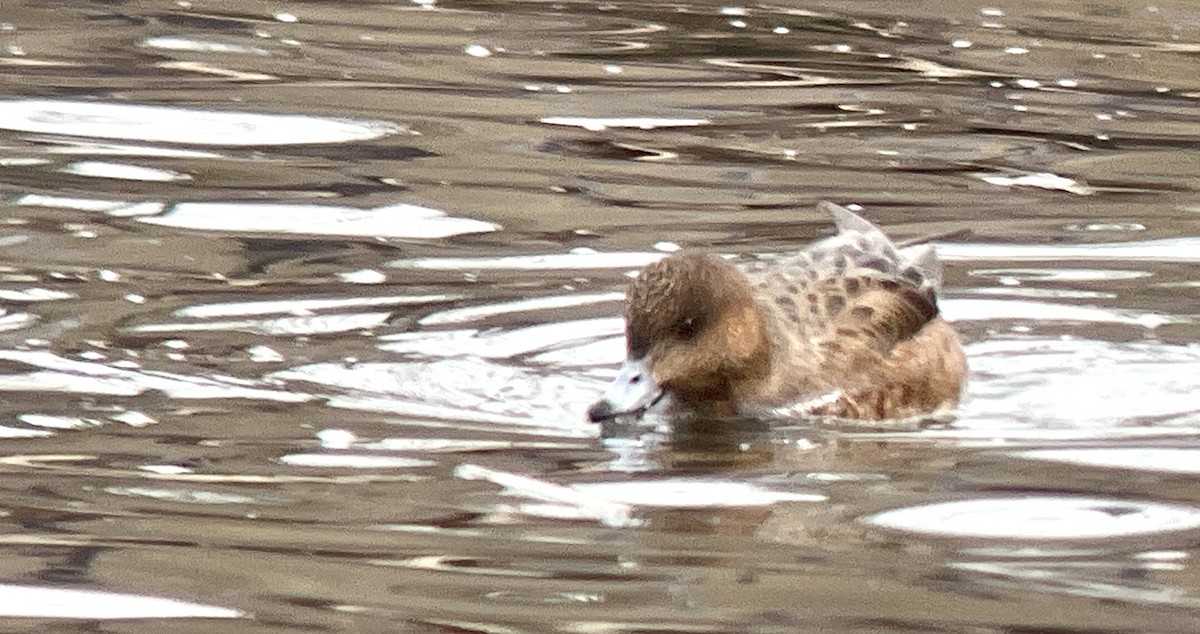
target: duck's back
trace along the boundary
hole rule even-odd
[[[770,379],[751,400],[773,408],[791,408],[800,413],[877,419],[907,417],[956,406],[965,373],[965,362],[956,333],[938,317],[937,293],[941,280],[940,266],[931,247],[917,247],[903,252],[876,226],[848,210],[828,203],[819,206],[833,217],[839,233],[815,243],[799,253],[747,264],[744,268],[772,328],[773,367]]]

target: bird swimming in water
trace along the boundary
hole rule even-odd
[[[627,357],[616,379],[587,413],[592,422],[639,416],[662,401],[670,411],[707,416],[826,416],[867,420],[900,419],[938,413],[956,408],[965,383],[966,360],[957,332],[938,315],[937,294],[942,270],[931,245],[901,250],[876,225],[842,207],[824,201],[817,207],[831,215],[839,231],[795,254],[738,264],[708,254],[674,254],[646,267],[628,288],[624,312]]]

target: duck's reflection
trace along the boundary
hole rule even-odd
[[[803,477],[808,473],[826,468],[837,444],[837,434],[814,427],[780,429],[776,421],[750,417],[708,418],[696,416],[679,416],[654,422],[617,419],[602,424],[602,441],[610,456],[608,470],[638,474],[632,477],[671,480],[674,486],[658,504],[639,506],[638,515],[651,530],[713,535],[754,535],[781,505],[811,505],[824,500]]]
[[[774,461],[774,452],[770,426],[766,420],[751,418],[720,418],[677,417],[657,422],[651,428],[643,421],[621,418],[601,423],[601,436],[605,446],[613,455],[609,468],[619,471],[716,472],[748,469],[765,466]]]

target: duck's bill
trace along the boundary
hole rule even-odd
[[[617,377],[604,393],[603,397],[591,406],[588,411],[588,417],[593,422],[602,422],[622,417],[640,417],[651,407],[663,398],[664,392],[649,372],[644,360],[626,360]]]

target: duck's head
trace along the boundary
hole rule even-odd
[[[729,263],[712,255],[673,255],[645,268],[628,289],[625,310],[627,357],[617,378],[587,413],[593,423],[624,416],[638,416],[667,396],[684,407],[735,402],[739,394],[769,375],[770,351],[763,314],[743,273]]]

